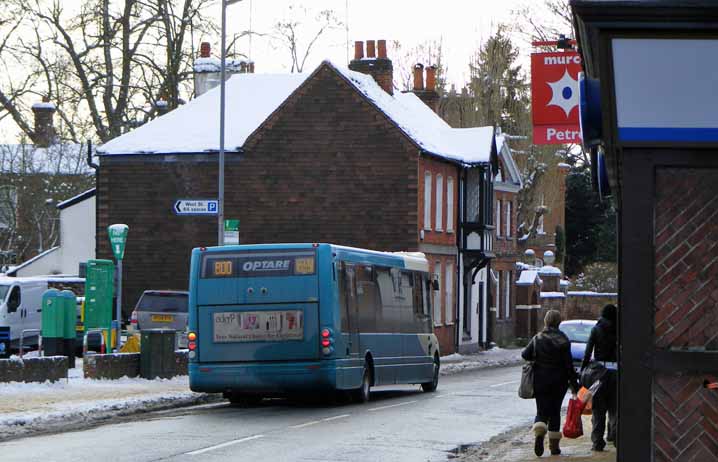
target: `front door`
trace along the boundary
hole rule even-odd
[[[339,291],[345,293],[339,295],[344,297],[344,305],[345,313],[342,315],[347,319],[346,332],[348,335],[346,348],[347,354],[354,358],[358,358],[360,354],[360,344],[358,322],[358,307],[356,295],[356,272],[354,264],[342,263],[343,290]]]

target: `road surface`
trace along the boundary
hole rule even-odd
[[[120,422],[78,431],[24,438],[0,444],[0,457],[3,462],[37,460],[48,461],[120,461],[137,462],[174,460],[231,461],[389,461],[394,462],[445,461],[451,450],[461,445],[485,441],[513,426],[531,421],[535,408],[533,400],[519,400],[516,391],[521,371],[519,367],[480,370],[442,377],[436,393],[423,393],[418,386],[395,386],[374,388],[370,403],[340,405],[301,403],[278,400],[266,400],[260,405],[248,408],[232,407],[224,402],[175,410],[143,414]]]

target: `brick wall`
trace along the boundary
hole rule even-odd
[[[241,219],[240,243],[303,242],[328,242],[388,251],[417,250],[418,209],[417,193],[418,151],[389,120],[361,97],[331,69],[324,67],[286,102],[246,143],[246,154],[227,154],[225,217]],[[171,212],[174,201],[181,198],[216,197],[217,179],[216,155],[202,155],[102,157],[98,183],[97,228],[98,258],[111,258],[106,229],[110,223],[127,223],[130,228],[124,263],[124,311],[126,316],[144,289],[187,289],[190,250],[194,247],[216,244],[216,217],[177,217]]]
[[[606,305],[611,304],[618,305],[618,298],[617,294],[596,294],[586,295],[576,294],[569,292],[565,300],[565,305],[562,311],[562,317],[565,319],[599,319],[602,308]]]

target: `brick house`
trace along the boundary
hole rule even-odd
[[[511,343],[516,336],[516,297],[515,282],[517,278],[516,264],[520,259],[520,250],[518,245],[517,226],[517,196],[523,185],[518,167],[514,160],[505,135],[499,133],[497,140],[499,155],[499,171],[494,181],[494,213],[495,237],[494,252],[496,256],[492,263],[492,311],[491,322],[492,340],[501,345]]]
[[[250,73],[234,75],[227,83],[227,102],[225,219],[241,219],[240,243],[327,242],[386,251],[424,251],[443,289],[435,294],[436,331],[444,353],[454,352],[457,344],[457,307],[462,295],[460,289],[465,216],[469,174],[490,185],[497,157],[492,127],[453,130],[425,102],[431,102],[435,75],[429,69],[426,89],[416,93],[394,93],[392,63],[386,56],[385,42],[380,40],[376,57],[374,41],[367,42],[367,58],[361,41],[357,43],[355,58],[346,69],[325,61],[310,74],[265,75]],[[186,289],[191,248],[217,243],[216,217],[176,216],[172,206],[177,199],[216,197],[217,185],[218,117],[219,90],[213,88],[187,104],[99,148],[100,163],[97,194],[97,258],[111,258],[106,226],[113,223],[127,223],[130,228],[124,263],[123,294],[125,316],[144,289]],[[490,187],[478,188],[473,202],[491,207]],[[490,242],[485,239],[470,249],[473,255],[487,252]],[[472,230],[481,231],[490,225],[490,219],[474,223]],[[482,342],[475,330],[471,342]]]

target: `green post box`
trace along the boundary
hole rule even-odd
[[[75,328],[77,320],[76,296],[72,291],[64,290],[59,293],[59,298],[62,302],[63,310],[63,316],[64,320],[63,325],[62,338],[63,354],[68,357],[69,364],[68,368],[75,368],[75,342],[76,332]]]
[[[64,350],[62,344],[64,324],[65,320],[64,315],[64,302],[60,296],[60,291],[56,289],[48,289],[43,294],[42,298],[41,329],[41,333],[43,340],[43,351],[46,356],[62,355]]]
[[[145,379],[164,378],[171,378],[174,374],[175,353],[174,352],[176,331],[167,329],[149,329],[141,331],[140,368],[140,376]]]

